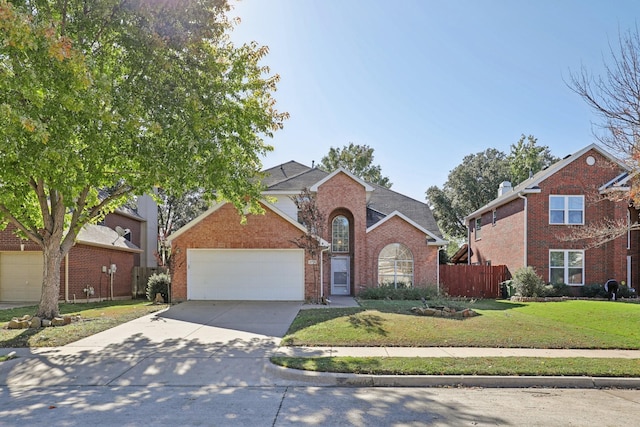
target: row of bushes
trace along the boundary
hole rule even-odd
[[[559,284],[547,284],[539,277],[531,266],[517,270],[514,274],[512,279],[504,283],[504,285],[513,289],[515,295],[525,297],[550,297],[577,296],[573,291],[572,287],[563,283]],[[591,298],[607,298],[609,295],[602,284],[592,284],[581,287],[581,296]],[[618,291],[615,297],[622,298],[627,298],[635,296],[631,289],[625,285],[619,285]]]
[[[392,285],[383,285],[373,288],[367,288],[360,292],[358,296],[363,299],[381,300],[385,299],[398,300],[420,300],[421,298],[430,299],[438,295],[437,288],[434,286],[420,287],[408,287],[396,288]]]

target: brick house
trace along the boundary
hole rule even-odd
[[[364,288],[387,284],[393,286],[418,286],[435,285],[438,278],[438,249],[446,244],[427,205],[385,188],[364,181],[342,169],[331,173],[292,161],[264,171],[264,198],[261,204],[265,211],[265,215],[248,215],[244,224],[234,207],[227,203],[218,204],[170,236],[172,259],[172,295],[175,300],[315,300],[322,296],[337,295],[356,295]],[[321,236],[328,246],[318,264],[293,241],[306,233],[306,228],[298,222],[298,212],[293,200],[305,188],[315,194],[317,204],[326,217],[325,235]],[[322,284],[317,286],[314,279],[316,271],[322,271]]]
[[[157,248],[157,206],[151,197],[143,196],[138,198],[137,209],[123,207],[107,215],[99,225],[87,225],[80,232],[75,244],[61,263],[60,301],[86,300],[88,295],[90,300],[121,299],[132,298],[132,270],[134,266],[155,266],[155,252]],[[36,243],[29,240],[22,240],[14,234],[15,229],[10,226],[0,232],[0,302],[30,302],[39,301],[41,292],[43,269],[42,251]],[[116,232],[116,228],[128,231],[122,236]],[[89,296],[84,289],[90,289]],[[111,275],[111,265],[115,266]]]
[[[506,265],[511,274],[525,266],[531,266],[547,283],[564,283],[573,287],[577,294],[583,285],[600,284],[612,278],[638,288],[638,234],[634,231],[598,247],[588,248],[584,241],[568,241],[562,237],[570,234],[573,228],[600,223],[604,220],[635,222],[639,216],[637,210],[629,206],[627,182],[629,178],[629,168],[599,146],[592,144],[546,168],[515,187],[504,181],[500,187],[497,198],[464,218],[468,228],[468,258],[470,264]],[[608,197],[609,194],[619,194],[619,197]]]

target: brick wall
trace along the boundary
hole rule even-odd
[[[83,290],[86,286],[92,286],[95,292],[92,298],[105,299],[110,298],[110,275],[102,272],[102,266],[108,267],[112,264],[116,264],[117,270],[113,277],[113,298],[132,297],[132,271],[134,264],[133,253],[79,244],[73,247],[68,256],[69,268],[69,281],[68,298],[73,301],[74,295],[76,299],[87,298]],[[60,298],[65,299],[65,260],[61,267],[61,275]]]
[[[477,264],[506,265],[511,274],[524,265],[524,200],[518,198],[496,209],[496,221],[493,225],[493,212],[485,213],[482,217],[482,225],[479,239],[476,238],[475,221],[471,221],[469,225],[471,231],[470,238],[470,247],[474,253],[470,259],[470,264]]]
[[[24,243],[24,250],[34,251],[32,250],[41,250],[40,246],[34,242],[30,240],[22,240],[15,235],[14,233],[16,229],[13,225],[9,224],[4,230],[0,231],[0,251],[20,251],[20,243]]]
[[[178,237],[172,241],[172,291],[174,300],[185,300],[187,296],[187,286],[186,253],[188,248],[239,249],[247,248],[256,249],[277,249],[282,248],[299,249],[292,241],[303,235],[302,231],[265,206],[265,215],[248,215],[245,224],[241,224],[241,219],[234,206],[230,204],[225,204]],[[308,257],[305,252],[305,298],[312,298],[314,294],[313,266],[307,264]]]
[[[571,232],[567,225],[549,225],[549,195],[585,195],[585,209],[584,216],[585,224],[596,223],[604,219],[626,219],[627,202],[614,202],[606,199],[599,195],[598,188],[619,175],[621,171],[597,151],[591,150],[548,178],[540,184],[541,193],[529,196],[529,253],[528,262],[545,281],[549,281],[549,249],[584,249],[585,242],[564,242],[561,237]],[[585,264],[584,284],[604,283],[608,279],[613,277],[619,280],[626,276],[626,236],[607,243],[601,247],[585,250]],[[593,156],[596,161],[594,165],[587,165],[586,160],[587,156]]]
[[[108,266],[112,263],[117,264],[117,271],[114,277],[114,297],[131,297],[131,280],[135,254],[127,252],[89,246],[77,243],[69,252],[69,287],[68,296],[71,301],[75,293],[77,299],[86,298],[86,294],[81,290],[88,285],[93,286],[95,290],[94,298],[102,297],[103,299],[109,297],[109,275],[100,272],[102,264]],[[20,239],[13,234],[15,228],[9,224],[6,229],[0,232],[0,251],[20,251]],[[66,266],[63,258],[60,273],[60,299],[65,300]],[[25,251],[41,251],[40,246],[30,240],[22,241],[25,246]]]
[[[626,220],[628,205],[626,201],[616,202],[606,199],[599,195],[598,188],[619,175],[621,171],[605,157],[595,150],[591,150],[539,183],[541,193],[528,195],[527,258],[527,265],[532,266],[545,281],[549,281],[549,250],[585,249],[585,242],[564,241],[561,237],[571,232],[569,225],[549,225],[549,195],[585,195],[585,224],[598,222],[604,219],[619,219]],[[517,199],[498,209],[496,227],[492,226],[492,212],[483,215],[482,222],[481,238],[477,241],[473,221],[468,224],[472,231],[470,235],[470,246],[474,253],[470,262],[485,263],[490,260],[493,265],[507,265],[511,273],[523,266],[523,241],[524,201]],[[626,257],[630,254],[637,261],[638,247],[638,233],[634,233],[631,250],[627,250],[627,240],[625,236],[605,244],[601,247],[586,250],[584,264],[584,284],[604,283],[607,279],[626,280]],[[589,165],[585,162],[588,155],[596,159],[595,164]],[[634,278],[638,275],[637,268],[634,268]]]
[[[421,287],[437,284],[437,260],[438,246],[427,246],[426,235],[399,217],[394,217],[367,233],[367,262],[365,270],[365,280],[362,287],[376,287],[378,283],[378,257],[383,248],[389,244],[396,243],[401,243],[407,246],[412,253],[414,264],[414,287]]]
[[[366,192],[362,184],[354,180],[346,174],[338,173],[319,187],[316,197],[318,207],[325,215],[327,219],[324,238],[331,244],[331,221],[338,215],[344,215],[350,220],[350,253],[348,254],[351,258],[351,277],[350,292],[353,296],[360,286],[366,286],[365,270],[366,272]],[[324,272],[325,294],[330,294],[330,262],[326,262],[327,267]]]

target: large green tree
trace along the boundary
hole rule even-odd
[[[451,171],[442,189],[436,186],[429,187],[426,192],[426,197],[433,210],[434,215],[442,231],[452,240],[461,241],[465,239],[467,231],[463,218],[491,201],[497,197],[499,185],[504,181],[510,181],[515,186],[527,179],[530,174],[534,174],[558,160],[550,152],[548,146],[538,146],[536,138],[531,135],[526,138],[523,134],[518,142],[511,145],[511,152],[507,155],[497,149],[488,149],[482,152],[464,157],[462,163]]]
[[[11,224],[42,248],[44,259],[42,294],[37,314],[48,319],[58,314],[61,260],[71,248],[82,226],[98,220],[136,194],[149,193],[156,185],[173,194],[200,188],[204,194],[229,200],[239,208],[259,209],[260,183],[254,177],[261,168],[260,157],[272,148],[261,139],[280,127],[287,114],[276,112],[272,96],[278,77],[260,63],[268,49],[253,43],[236,47],[227,36],[233,24],[227,17],[229,6],[226,0],[106,0],[91,2],[84,0],[0,0],[0,205],[0,224]]]
[[[388,177],[382,175],[381,166],[373,164],[374,156],[374,149],[366,145],[350,144],[341,148],[337,148],[331,147],[327,155],[321,159],[320,167],[329,172],[335,171],[341,167],[368,182],[380,185],[389,189],[392,185]]]
[[[464,222],[464,217],[497,197],[498,188],[500,183],[509,180],[509,171],[505,153],[496,149],[488,149],[483,152],[465,156],[461,164],[456,167],[449,173],[448,178],[442,189],[436,186],[429,187],[426,192],[427,199],[433,210],[434,215],[440,227],[444,233],[456,239],[463,239],[466,235],[466,226]]]

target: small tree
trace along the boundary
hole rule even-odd
[[[292,198],[298,210],[299,214],[298,220],[306,227],[307,231],[306,233],[293,241],[298,247],[304,249],[315,262],[313,265],[314,275],[314,293],[317,301],[320,301],[319,284],[320,280],[319,275],[319,263],[321,260],[322,250],[326,248],[323,246],[321,237],[324,233],[324,229],[326,218],[323,212],[321,212],[317,205],[315,195],[311,193],[309,189],[305,188],[299,195]]]
[[[545,284],[544,282],[531,266],[527,266],[516,271],[513,276],[512,282],[515,288],[517,295],[524,297],[534,297],[543,296],[545,292]]]

